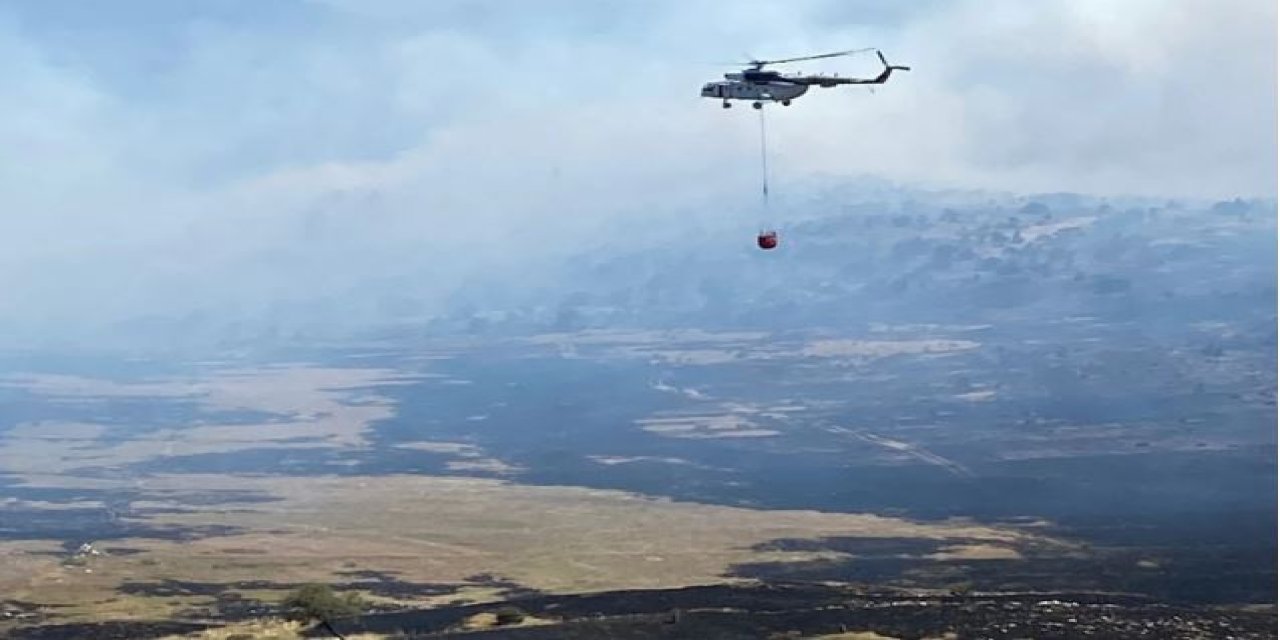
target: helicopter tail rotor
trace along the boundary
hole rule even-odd
[[[887,60],[881,51],[877,49],[876,53],[879,59],[887,70],[911,71],[911,66],[891,65]]]

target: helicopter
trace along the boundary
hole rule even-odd
[[[741,71],[724,74],[725,80],[706,83],[701,90],[701,97],[722,99],[723,109],[732,107],[730,100],[753,100],[752,108],[761,109],[765,101],[779,102],[784,106],[789,106],[793,100],[805,94],[812,85],[827,88],[843,85],[866,85],[885,84],[894,70],[909,71],[909,66],[890,65],[883,54],[877,49],[857,49],[809,56],[776,60],[754,60],[744,63],[749,67]],[[763,68],[768,65],[780,64],[852,55],[874,50],[885,69],[875,78],[846,78],[835,75],[824,75],[784,74]]]

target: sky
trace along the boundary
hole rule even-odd
[[[557,259],[556,245],[614,242],[678,223],[738,215],[759,186],[757,113],[697,97],[700,85],[734,68],[720,63],[873,46],[912,70],[873,92],[864,88],[815,90],[790,107],[767,110],[772,170],[781,188],[808,175],[874,176],[909,185],[1210,198],[1273,196],[1276,188],[1276,4],[1271,0],[742,0],[433,0],[119,0],[0,0],[0,242],[0,317],[29,333],[109,323],[143,314],[284,306],[367,286],[447,288],[478,273],[525,274]],[[878,63],[869,55],[797,66],[798,70],[874,75]]]

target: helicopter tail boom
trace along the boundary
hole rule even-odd
[[[824,76],[778,77],[776,81],[798,84],[817,85],[823,87],[834,87],[840,85],[857,85],[880,84],[886,83],[894,71],[911,71],[911,66],[890,65],[881,52],[877,50],[877,55],[884,66],[884,70],[874,78],[844,78],[833,76]]]

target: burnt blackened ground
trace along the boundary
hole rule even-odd
[[[173,580],[166,580],[158,582],[125,582],[117,589],[124,594],[160,597],[185,596],[219,596],[233,590],[279,590],[283,592],[301,587],[305,583],[275,582],[263,580],[216,583]],[[462,585],[448,584],[415,583],[397,580],[393,576],[384,579],[329,583],[332,587],[341,591],[352,590],[366,591],[374,595],[395,598],[445,595],[457,592]]]
[[[212,598],[213,602],[206,606],[188,610],[175,615],[176,619],[196,620],[213,619],[229,621],[244,620],[284,614],[279,602],[287,593],[305,585],[298,582],[277,582],[265,580],[240,581],[221,583],[176,580],[164,580],[152,582],[124,582],[116,590],[125,595],[161,598],[190,597],[194,596]],[[388,572],[354,570],[341,573],[352,580],[327,583],[339,592],[364,592],[377,597],[403,600],[459,594],[465,589],[480,587],[494,588],[504,598],[525,598],[543,595],[538,590],[529,588],[499,576],[480,574],[468,577],[461,583],[430,583],[405,581]],[[240,591],[274,591],[281,595],[276,601],[267,601],[243,596]],[[404,605],[380,604],[370,610],[393,611],[405,609]]]
[[[506,578],[492,574],[486,573],[469,576],[464,579],[467,584],[471,585],[498,589],[502,595],[508,598],[519,598],[534,597],[544,595],[541,591],[525,586]]]
[[[211,489],[183,493],[180,497],[183,506],[134,506],[135,503],[172,502],[175,496],[125,489],[107,490],[30,487],[8,477],[0,476],[0,499],[10,500],[0,503],[0,540],[58,540],[65,551],[72,552],[83,543],[135,538],[174,541],[185,541],[245,533],[244,529],[228,525],[181,525],[153,522],[152,517],[170,514],[199,512],[203,508],[218,506],[224,511],[233,510],[238,505],[251,505],[272,502],[280,498],[253,491]],[[55,508],[32,506],[30,502],[83,503],[89,506],[62,506]],[[116,547],[103,551],[120,555],[144,552],[138,549]]]
[[[506,478],[517,483],[617,489],[695,502],[760,508],[863,512],[925,520],[965,517],[996,524],[1022,517],[1053,522],[1053,534],[1111,553],[1110,560],[1155,559],[1162,569],[1136,572],[1124,587],[1178,599],[1274,601],[1275,474],[1274,407],[1247,394],[1273,386],[1274,361],[1253,346],[1226,342],[1224,355],[1201,355],[1203,336],[1178,324],[1165,334],[1146,324],[1042,321],[1023,317],[975,329],[855,338],[972,338],[982,347],[941,358],[893,357],[855,366],[821,359],[781,357],[692,366],[583,349],[581,358],[563,358],[545,349],[499,340],[429,364],[431,374],[471,384],[442,384],[437,377],[365,390],[393,400],[397,415],[371,425],[366,448],[256,448],[188,456],[161,456],[117,469],[79,469],[77,474],[243,473],[292,475],[493,475],[454,467],[457,455],[402,446],[424,440],[464,443],[510,466]],[[139,529],[154,512],[128,509],[131,502],[156,500],[196,510],[272,499],[264,495],[149,496],[139,491],[40,490],[0,476],[0,497],[59,502],[94,499],[131,521],[128,532],[109,511],[67,511],[62,515],[0,514],[0,537],[85,541],[132,535],[173,535]],[[689,439],[647,433],[635,421],[670,412],[713,413],[737,403],[810,407],[773,425],[780,435],[770,438]],[[922,448],[958,466],[923,464],[856,436],[861,431]],[[817,333],[775,334],[749,347],[771,354],[798,354]],[[411,345],[391,350],[375,364],[408,373],[423,372]],[[635,348],[722,350],[712,343],[638,344]],[[165,405],[164,411],[191,411],[181,420],[212,420],[193,406]],[[895,558],[883,558],[877,573],[893,580],[901,572]],[[1036,588],[1095,588],[1097,580],[1074,586],[1055,578]],[[350,354],[324,352],[305,359],[337,363]],[[995,394],[982,403],[956,397],[980,390]],[[655,379],[670,388],[697,390],[694,398],[654,387]],[[750,575],[775,576],[783,567],[758,567]],[[602,465],[600,457],[630,458],[640,462]],[[833,569],[797,567],[797,577]],[[871,572],[867,561],[853,571]]]
[[[1272,532],[1247,525],[1255,520],[1251,518],[1244,523],[1219,522],[1210,526],[1221,534],[1200,536],[1198,546],[1182,537],[1190,534],[1173,523],[1162,533],[1151,531],[1160,521],[1092,522],[1098,530],[1089,535],[1075,534],[1074,539],[1104,540],[1108,546],[1090,546],[1075,554],[1037,544],[1017,544],[1019,559],[941,560],[929,556],[957,543],[953,541],[837,537],[814,540],[782,539],[758,545],[760,550],[837,552],[848,556],[844,559],[752,563],[734,566],[727,575],[771,581],[831,581],[922,588],[953,587],[986,591],[1081,590],[1144,594],[1171,603],[1223,604],[1249,602],[1274,603],[1276,599],[1274,538]],[[1139,530],[1126,532],[1128,526]]]
[[[212,602],[177,612],[170,621],[138,621],[83,624],[48,624],[47,610],[58,607],[18,601],[0,601],[0,621],[13,620],[23,625],[4,637],[16,640],[103,640],[156,638],[198,631],[225,623],[285,616],[288,612],[276,601],[266,601],[242,595],[239,590],[279,592],[281,600],[289,591],[302,587],[303,583],[258,580],[220,583],[174,580],[153,582],[126,582],[118,588],[120,594],[161,598],[208,598]],[[340,592],[365,592],[375,596],[404,599],[462,594],[463,589],[486,587],[499,589],[503,597],[518,599],[543,596],[540,592],[493,574],[476,574],[459,583],[418,583],[401,580],[392,573],[375,571],[353,570],[344,573],[353,580],[329,583]],[[406,611],[403,605],[377,603],[366,605],[365,614],[374,614]]]
[[[351,590],[365,591],[373,595],[394,598],[430,597],[457,593],[464,588],[487,587],[501,590],[502,595],[511,598],[531,597],[541,595],[539,591],[525,587],[508,579],[490,574],[479,574],[467,577],[460,583],[426,583],[401,580],[392,573],[377,571],[354,570],[339,573],[352,580],[331,582],[330,586],[340,591]],[[123,594],[161,597],[184,596],[215,596],[231,590],[290,590],[302,587],[305,583],[256,580],[221,583],[175,580],[165,580],[154,582],[125,582],[117,589]]]
[[[1144,598],[1093,594],[978,594],[967,596],[943,596],[888,592],[871,593],[829,586],[776,584],[753,586],[711,586],[669,590],[612,592],[578,596],[551,596],[523,599],[511,602],[530,615],[559,622],[550,626],[465,632],[467,638],[553,639],[592,638],[683,638],[709,640],[736,638],[797,637],[845,631],[872,631],[896,638],[919,638],[954,633],[963,638],[1202,638],[1206,637],[1275,638],[1275,614],[1153,604]],[[493,604],[382,614],[335,622],[335,628],[344,633],[372,632],[411,638],[446,637],[461,633],[463,621],[474,615],[497,609]]]
[[[188,541],[203,538],[244,533],[242,528],[225,525],[182,526],[171,524],[152,524],[143,519],[122,516],[120,512],[110,508],[98,507],[50,509],[12,507],[0,507],[0,540],[61,540],[64,549],[72,551],[85,542],[133,538],[144,538],[175,541]]]

